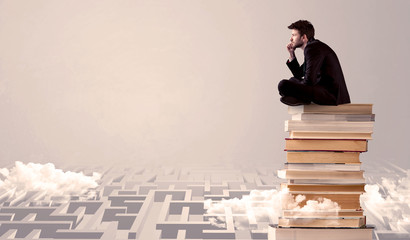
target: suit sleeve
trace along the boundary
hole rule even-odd
[[[303,70],[303,66],[304,65],[300,66],[296,58],[295,58],[291,61],[288,60],[286,63],[292,73],[294,77],[298,79],[302,79],[304,75]]]
[[[322,65],[325,55],[321,53],[320,49],[310,47],[305,49],[305,58],[306,70],[304,79],[305,83],[305,84],[310,85],[312,86],[317,84],[320,78],[319,73],[320,73],[320,69]]]

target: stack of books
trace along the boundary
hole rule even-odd
[[[288,182],[280,184],[282,189],[288,189],[290,195],[295,198],[299,195],[304,196],[304,200],[298,202],[299,207],[284,205],[282,215],[279,219],[278,228],[305,228],[340,229],[355,229],[368,230],[364,235],[371,237],[371,229],[366,229],[366,219],[360,204],[360,196],[364,191],[365,183],[364,172],[361,168],[360,154],[368,150],[368,140],[372,139],[375,116],[372,112],[372,104],[347,104],[335,106],[328,106],[311,104],[294,107],[289,107],[288,113],[293,117],[285,123],[285,131],[289,132],[289,138],[286,138],[286,147],[287,161],[284,169],[278,171],[278,176]],[[310,199],[322,203],[326,198],[339,205],[333,209],[321,208],[302,209]],[[354,235],[354,231],[347,231]]]

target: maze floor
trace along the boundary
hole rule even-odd
[[[8,198],[4,192],[0,192],[0,239],[134,239],[268,239],[267,230],[268,225],[276,222],[273,217],[256,218],[248,213],[270,207],[263,202],[252,203],[246,212],[237,212],[225,206],[220,227],[210,221],[215,218],[207,213],[203,204],[207,201],[219,202],[223,199],[243,198],[253,190],[264,191],[276,189],[283,180],[276,178],[276,168],[237,168],[230,166],[223,166],[203,168],[187,168],[148,166],[128,167],[119,166],[115,167],[86,168],[80,167],[69,169],[90,174],[94,171],[102,173],[99,186],[82,195],[47,196],[39,192],[28,192],[21,196]],[[374,239],[410,239],[410,224],[403,221],[393,222],[370,207],[364,205],[369,224],[375,224]],[[366,177],[369,184],[379,184],[385,176],[398,179],[406,176],[406,171],[390,165],[380,167],[364,166],[368,169]],[[401,215],[410,213],[408,203],[397,200],[395,205],[404,209]],[[241,221],[241,227],[236,223]]]

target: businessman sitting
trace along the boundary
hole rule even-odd
[[[350,103],[350,98],[339,61],[334,51],[326,44],[314,38],[314,26],[308,21],[304,20],[300,20],[291,24],[288,28],[291,29],[291,34],[290,43],[286,46],[290,56],[286,64],[294,76],[288,80],[285,79],[279,82],[278,87],[282,102],[287,105],[294,106],[313,103],[323,105],[336,105]],[[295,55],[295,48],[303,49],[304,55],[304,63],[300,66]]]

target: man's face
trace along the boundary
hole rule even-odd
[[[294,49],[298,48],[302,46],[303,46],[304,43],[302,37],[299,32],[298,30],[294,29],[292,29],[290,41],[291,42]]]

